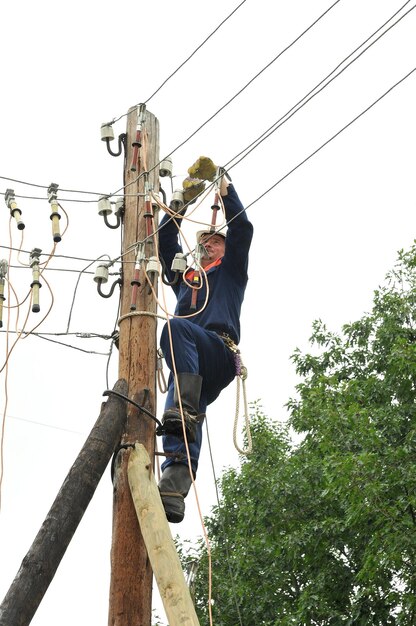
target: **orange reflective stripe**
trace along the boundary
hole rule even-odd
[[[217,266],[221,264],[222,258],[220,258],[206,266],[207,267],[203,268],[205,272],[206,272],[213,267]],[[186,279],[191,283],[194,277],[195,271],[196,270],[192,269],[186,273]]]

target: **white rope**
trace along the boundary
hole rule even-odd
[[[239,373],[237,375],[236,408],[233,432],[233,440],[235,448],[240,454],[247,455],[252,454],[252,440],[246,393],[246,388],[245,383],[247,376],[247,368],[243,365],[240,354],[237,355],[240,361]],[[240,381],[242,381],[243,396],[244,404],[244,413],[245,425],[247,436],[247,446],[244,450],[240,448],[237,441],[237,431],[240,407]]]
[[[118,324],[126,319],[136,316],[150,316],[156,318],[162,319],[166,322],[166,317],[149,311],[133,311],[121,316],[118,320]]]

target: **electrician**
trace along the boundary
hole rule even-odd
[[[184,500],[192,484],[191,470],[195,479],[202,440],[202,425],[207,405],[211,404],[236,375],[235,349],[240,339],[240,313],[248,278],[248,256],[254,229],[232,183],[223,174],[219,187],[224,206],[228,229],[226,235],[219,231],[202,231],[197,234],[198,243],[203,244],[200,264],[204,271],[200,288],[193,295],[192,274],[185,273],[186,283],[182,278],[172,286],[177,298],[175,317],[166,323],[162,331],[160,343],[167,365],[170,370],[168,392],[162,419],[163,449],[169,454],[163,464],[159,488],[168,521],[178,523],[183,520],[185,508]],[[166,214],[159,225],[159,250],[168,280],[172,281],[173,273],[170,268],[176,253],[182,252],[178,239],[178,227],[186,208],[172,219]],[[213,180],[214,176],[204,175],[204,169],[207,164],[215,168],[211,160],[206,157],[202,157],[188,170],[207,180]],[[190,453],[191,469],[186,461],[177,461],[177,457],[186,459],[186,447],[184,441],[184,427]],[[184,425],[179,403],[179,395],[182,403]],[[192,306],[192,297],[196,296],[196,306]],[[208,299],[204,272],[208,283]],[[174,368],[177,374],[177,385],[175,380]],[[195,182],[205,185],[200,179]]]

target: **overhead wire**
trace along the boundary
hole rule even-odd
[[[342,0],[335,0],[335,2],[331,5],[317,18],[305,29],[289,44],[282,50],[267,64],[254,76],[222,106],[204,122],[184,140],[165,156],[164,159],[173,154],[184,145],[192,138],[232,102],[267,69],[296,43],[307,33],[331,10]]]
[[[146,104],[167,84],[167,83],[171,78],[177,74],[179,70],[183,68],[186,64],[209,40],[237,11],[247,0],[242,0],[231,12],[227,17],[223,19],[213,31],[204,39],[184,61],[173,71],[147,99],[142,102]],[[129,113],[125,113],[120,116],[112,120],[112,124],[117,122]],[[139,102],[138,104],[135,106],[139,106]]]
[[[406,80],[414,73],[416,72],[416,67],[415,67],[390,87],[374,101],[328,139],[284,175],[271,186],[252,201],[246,205],[243,209],[229,220],[228,219],[228,224],[238,217],[242,213],[250,208],[298,169],[313,157],[359,119],[369,111],[385,97]]]
[[[268,63],[260,70],[239,90],[223,105],[186,138],[165,156],[164,159],[173,154],[193,137],[233,101],[267,69],[296,43],[308,32],[330,11],[342,0],[334,0],[336,1],[332,4],[321,14],[289,44],[282,50]],[[109,194],[99,194],[95,192],[78,192],[81,193],[90,193],[96,195],[111,197],[116,197],[123,189],[125,194],[128,187],[136,183],[142,174],[140,173],[138,177]],[[97,200],[90,200],[73,199],[65,201],[78,202],[94,202]],[[149,169],[147,173],[158,167],[163,159]],[[128,114],[123,114],[123,116],[112,122],[117,121]],[[37,186],[44,188],[47,186],[31,184]],[[35,199],[44,199],[42,198],[32,198]],[[60,190],[63,191],[70,191],[68,190]],[[77,193],[75,190],[73,193]]]
[[[367,107],[363,110],[334,134],[311,153],[279,179],[271,186],[256,198],[245,206],[243,209],[229,220],[228,219],[228,224],[239,216],[242,212],[246,211],[259,201],[266,195],[314,156],[330,143],[348,128],[368,112],[385,97],[406,80],[416,71],[416,67],[415,67],[390,87]]]
[[[42,422],[35,420],[31,420],[18,416],[7,414],[6,416],[7,418],[28,423],[34,425],[52,429],[78,435],[82,435],[85,433],[71,429],[65,428]]]
[[[336,0],[290,43],[282,50],[267,64],[258,72],[223,105],[186,138],[182,141],[172,150],[165,156],[170,156],[183,146],[233,101],[269,67],[298,41],[310,30],[333,8],[342,0]],[[255,140],[234,157],[226,163],[227,165],[255,144],[267,138],[268,133],[274,132],[274,127],[287,117],[297,107],[295,112],[301,108],[328,85],[333,80],[345,70],[342,70],[320,90],[313,95],[310,95],[325,81],[350,57],[403,9],[411,0],[407,0],[401,8],[397,11],[380,27],[352,52],[340,63],[293,107]],[[138,181],[142,173],[137,178],[109,194],[71,190],[60,190],[75,193],[88,193],[98,196],[117,197],[119,193],[124,190],[122,195],[126,195],[126,188]],[[407,11],[396,23],[391,26],[365,50],[369,49],[374,43],[407,15],[414,7]],[[96,202],[96,200],[70,199],[65,201],[83,203]],[[27,183],[13,179],[7,179],[43,188],[48,188],[44,185],[37,185],[33,183]],[[160,165],[161,160],[148,171],[151,171]],[[355,62],[363,52],[350,63]],[[32,199],[45,199],[41,198],[32,197]],[[303,105],[298,107],[301,103],[306,100]],[[138,194],[130,194],[135,197]],[[267,137],[262,138],[267,133]]]
[[[50,255],[54,258],[59,258],[86,262],[93,263],[99,260],[102,257],[96,258],[88,258],[69,255],[55,254]],[[0,245],[0,249],[1,248],[13,251],[19,251],[19,249],[11,246]],[[49,256],[49,253],[41,253],[40,256]],[[20,251],[24,253],[30,254],[30,251],[26,250]],[[78,269],[73,271],[79,271]]]
[[[416,7],[416,5],[413,6],[401,16],[372,42],[356,57],[349,63],[319,90],[313,93],[317,88],[366,43],[371,39],[395,17],[396,17],[411,0],[407,0],[390,18],[379,27],[356,48],[349,54],[323,79],[305,96],[284,115],[278,120],[267,130],[234,157],[224,164],[229,171],[238,164],[255,149],[276,130],[289,120],[292,116],[310,101],[314,97],[324,89],[336,78],[378,41],[393,28]],[[293,171],[302,165],[303,161],[295,167]],[[241,159],[236,160],[240,155],[244,155]],[[289,172],[283,179],[288,176],[292,172]],[[299,108],[295,108],[300,104]],[[265,136],[270,130],[271,132]],[[394,85],[393,88],[398,85]],[[312,95],[308,98],[311,93]]]
[[[380,101],[398,86],[413,74],[416,68],[414,68],[395,83],[380,96],[356,116],[348,123],[333,135],[299,163],[290,170],[269,188],[244,208],[243,210],[246,210],[257,202],[295,171],[299,168],[332,141],[345,130],[377,104]],[[228,169],[233,168],[250,153],[247,153]],[[156,232],[160,231],[161,226],[159,225]],[[238,214],[231,219],[235,219],[240,214]],[[210,184],[213,185],[215,181]]]
[[[224,167],[231,169],[257,147],[300,110],[317,95],[320,93],[358,59],[412,11],[416,8],[416,5],[413,6],[401,16],[397,21],[392,24],[344,67],[328,81],[326,80],[354,54],[379,32],[383,28],[411,1],[407,0],[408,1],[386,21],[363,42],[349,54],[324,78],[300,100],[258,137],[235,156],[225,163]],[[236,161],[237,158],[247,152],[243,158]],[[318,89],[322,84],[322,88]],[[230,165],[235,161],[234,165]]]
[[[49,190],[49,185],[39,184],[21,180],[9,177],[4,176],[0,176],[0,179],[24,185]],[[88,195],[102,196],[106,196],[108,194],[98,192],[81,190],[77,190],[60,188],[59,192],[83,194]],[[17,195],[16,193],[16,197],[27,199],[38,200],[44,200],[48,197],[29,196]],[[0,195],[5,195],[5,192],[0,192]],[[78,201],[73,199],[72,199],[68,201]],[[92,200],[87,202],[92,202],[96,200]]]
[[[335,6],[342,0],[337,0],[331,5],[305,29],[287,46],[281,51],[248,82],[231,98],[185,139],[172,150],[148,171],[151,171],[160,165],[163,160],[173,155],[176,151],[182,147],[213,119],[232,102],[269,67],[288,50],[298,41],[314,26]],[[118,193],[122,190],[135,183],[137,179],[116,190],[114,194]]]
[[[390,87],[380,96],[368,106],[322,144],[299,163],[290,170],[283,176],[259,196],[245,207],[245,211],[256,203],[271,191],[279,184],[313,157],[359,119],[369,111],[384,98],[412,75],[416,71],[416,67],[415,67]]]
[[[93,354],[101,356],[109,356],[110,352],[100,352],[93,350],[88,350],[54,339],[52,339],[44,334],[31,332],[29,333],[23,333],[26,335],[32,335],[39,338],[56,344],[82,352],[88,354]]]
[[[340,134],[346,130],[350,126],[367,112],[394,89],[413,74],[416,69],[416,67],[393,85],[385,92],[365,109],[315,150],[283,176],[253,201],[245,207],[245,210],[252,206],[262,198],[295,171],[321,150]],[[69,328],[76,291],[81,276],[92,263],[107,255],[103,255],[97,259],[94,259],[87,267],[80,271],[76,287],[68,321],[67,332],[69,331]],[[415,8],[415,4],[407,13]],[[236,162],[233,167],[237,164]]]

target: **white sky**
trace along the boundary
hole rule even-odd
[[[285,403],[295,392],[296,377],[289,357],[296,346],[306,349],[313,319],[322,318],[333,331],[370,310],[373,293],[395,261],[397,249],[410,247],[415,235],[415,72],[367,113],[247,210],[256,230],[250,258],[250,280],[243,309],[241,351],[248,370],[247,399],[260,399],[267,415],[276,420],[286,420]],[[22,249],[50,251],[52,245],[46,188],[53,181],[62,189],[110,193],[122,187],[122,158],[111,158],[100,138],[100,124],[125,114],[130,107],[149,98],[160,85],[239,3],[235,0],[213,0],[200,6],[187,0],[177,3],[162,0],[154,5],[121,0],[117,2],[56,4],[45,0],[2,3],[0,50],[2,65],[0,192],[12,187],[17,196],[38,196],[46,199],[17,198],[26,224]],[[5,595],[68,472],[98,416],[106,383],[106,357],[75,350],[30,336],[17,344],[9,359],[0,532],[0,597]],[[279,119],[403,5],[389,0],[343,0],[205,127],[173,154],[176,188],[197,156],[208,155],[218,164],[227,163]],[[331,5],[325,0],[280,2],[247,0],[239,10],[148,103],[148,108],[160,121],[161,158],[182,143]],[[416,9],[230,172],[244,205],[253,202],[415,67]],[[33,626],[85,624],[100,626],[107,621],[110,566],[112,487],[108,468],[34,619]],[[63,192],[59,198],[69,217],[69,226],[56,254],[90,259],[119,255],[120,233],[105,227],[95,204],[71,201],[96,197]],[[115,326],[118,295],[108,300],[99,297],[91,273],[81,277],[68,331],[110,334]],[[88,262],[56,257],[46,275],[54,295],[53,309],[37,331],[65,332],[78,273],[57,270],[83,270]],[[239,461],[232,440],[236,388],[233,383],[208,412],[216,474]],[[204,515],[216,500],[211,465],[205,440],[196,484]],[[0,258],[8,258],[7,246],[20,247],[20,234],[13,223],[9,240],[9,211],[0,197]],[[171,528],[190,540],[202,533],[193,495],[189,496],[185,523]],[[55,339],[89,350],[107,353],[109,341],[62,336]],[[31,281],[30,270],[12,266],[9,280],[22,297]],[[40,292],[41,314],[30,316],[27,329],[33,328],[47,311],[52,299],[45,284]],[[27,310],[23,304],[18,322],[13,308],[10,329],[21,328]],[[110,363],[110,388],[117,378],[117,354]],[[210,221],[210,199],[200,212],[201,220]],[[1,364],[6,356],[5,333],[0,334]],[[5,376],[1,373],[1,411],[5,405]],[[125,131],[125,117],[114,125],[116,136]],[[170,192],[167,179],[161,180],[166,191]],[[159,418],[165,398],[159,398]],[[20,265],[14,253],[11,265]],[[400,15],[414,5],[409,1]]]

